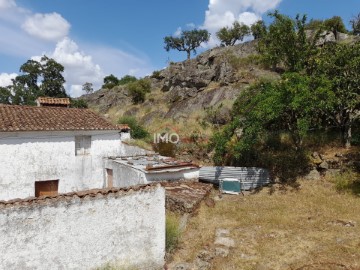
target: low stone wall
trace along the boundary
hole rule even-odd
[[[159,185],[144,185],[125,189],[94,190],[82,192],[64,194],[56,197],[44,197],[0,202],[0,269],[47,269],[95,269],[109,263],[120,267],[140,269],[162,269],[164,263],[165,245],[165,190]]]

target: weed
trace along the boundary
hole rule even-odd
[[[166,217],[166,251],[170,253],[174,251],[178,245],[180,236],[181,234],[179,226],[179,220],[175,214],[169,213]]]

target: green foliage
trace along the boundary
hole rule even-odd
[[[133,76],[129,75],[127,75],[123,76],[118,82],[118,85],[123,85],[133,82],[137,81],[137,78]]]
[[[311,19],[310,22],[305,25],[305,29],[308,30],[323,30],[325,28],[324,23],[324,21],[323,20]]]
[[[176,219],[176,216],[172,214],[167,214],[166,217],[166,233],[165,237],[166,241],[165,244],[166,250],[169,254],[170,253],[175,250],[178,245],[180,236],[181,234],[179,226],[179,221],[177,217]]]
[[[340,192],[348,192],[358,196],[360,196],[360,181],[359,174],[355,172],[350,170],[347,170],[341,173],[340,172],[332,177],[332,181],[335,185],[336,190]]]
[[[87,102],[83,99],[71,99],[70,102],[70,107],[75,108],[88,108],[88,106]]]
[[[103,84],[102,88],[111,89],[118,85],[119,83],[119,79],[115,76],[112,74],[111,74],[107,76],[103,79],[104,84]]]
[[[233,46],[238,41],[243,41],[244,37],[250,34],[250,28],[246,25],[242,23],[241,24],[237,21],[235,21],[232,26],[231,28],[228,27],[224,27],[219,30],[216,34],[220,41],[222,46]]]
[[[329,86],[335,98],[333,105],[328,111],[327,120],[339,127],[342,131],[343,140],[345,145],[349,146],[351,138],[351,127],[355,120],[356,111],[360,109],[360,44],[344,44],[332,43],[325,46],[318,55],[313,58],[308,70],[314,76],[325,76],[330,79],[331,85]]]
[[[65,91],[64,85],[65,81],[64,77],[61,75],[64,71],[64,67],[53,59],[47,57],[46,55],[41,58],[42,70],[42,75],[43,79],[40,87],[42,92],[45,96],[63,98],[68,96]]]
[[[134,103],[136,104],[141,103],[145,101],[146,94],[150,92],[151,88],[151,84],[149,80],[145,79],[140,79],[140,80],[133,82],[129,83],[127,86],[128,89]]]
[[[360,35],[360,12],[359,14],[355,16],[351,19],[350,23],[352,27],[352,33],[355,35]]]
[[[88,82],[84,83],[82,86],[82,90],[85,91],[86,94],[89,94],[93,92],[93,84]]]
[[[344,23],[341,17],[337,16],[335,16],[331,18],[324,21],[324,26],[326,30],[333,32],[334,35],[337,40],[338,38],[338,33],[345,33],[349,32],[347,31]]]
[[[263,20],[260,20],[258,21],[252,25],[251,26],[250,31],[251,29],[251,34],[252,34],[255,40],[263,38],[267,33],[267,28]]]
[[[144,139],[150,136],[150,135],[146,130],[145,128],[140,125],[137,121],[135,117],[129,116],[122,116],[118,121],[119,124],[127,124],[131,129],[131,137],[134,139]]]
[[[260,42],[259,45],[259,49],[263,56],[265,63],[271,66],[275,69],[279,64],[283,65],[285,69],[293,72],[302,70],[307,64],[308,59],[315,53],[317,49],[315,45],[320,33],[316,34],[313,40],[307,38],[305,29],[307,18],[305,15],[301,17],[298,15],[294,20],[276,11],[268,15],[275,19],[270,26],[268,32]]]
[[[11,104],[11,94],[10,90],[6,87],[0,87],[0,104]]]
[[[1,90],[0,98],[1,102],[5,102],[18,105],[35,105],[36,98],[40,96],[57,97],[67,97],[64,87],[65,80],[62,74],[64,70],[64,67],[53,59],[43,56],[40,62],[33,60],[29,60],[20,67],[20,72],[23,72],[12,80],[12,84]]]
[[[161,79],[161,71],[157,70],[156,70],[154,71],[153,72],[151,77],[153,78],[160,79]]]
[[[209,40],[210,36],[209,32],[207,30],[203,30],[193,29],[195,30],[187,31],[182,31],[180,37],[166,36],[165,38],[164,36],[165,50],[168,51],[171,49],[175,49],[179,51],[183,51],[187,52],[187,59],[190,59],[191,53],[192,51],[195,55],[196,53],[196,49],[202,44],[200,43],[206,42]]]

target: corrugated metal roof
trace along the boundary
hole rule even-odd
[[[199,180],[204,182],[208,182],[219,185],[219,180],[222,180],[226,178],[233,178],[237,179],[241,181],[241,186],[243,190],[250,190],[262,186],[266,185],[270,183],[270,176],[268,170],[262,168],[250,167],[201,167],[199,174]]]

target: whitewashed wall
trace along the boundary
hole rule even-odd
[[[90,131],[76,132],[16,132],[0,133],[0,200],[6,200],[16,198],[24,198],[30,196],[34,196],[34,181],[53,180],[59,179],[59,192],[61,193],[96,188],[101,188],[105,187],[104,157],[124,155],[124,149],[121,142],[119,133],[116,131]],[[75,137],[80,135],[91,135],[91,154],[86,156],[75,156]]]
[[[41,270],[56,269],[93,269],[109,263],[122,267],[134,267],[141,269],[161,269],[164,263],[165,247],[165,190],[159,186],[150,187],[143,187],[139,190],[121,191],[104,195],[98,194],[94,197],[87,197],[70,196],[66,198],[32,202],[25,206],[20,203],[16,205],[0,205],[0,269],[15,270],[37,269]]]

